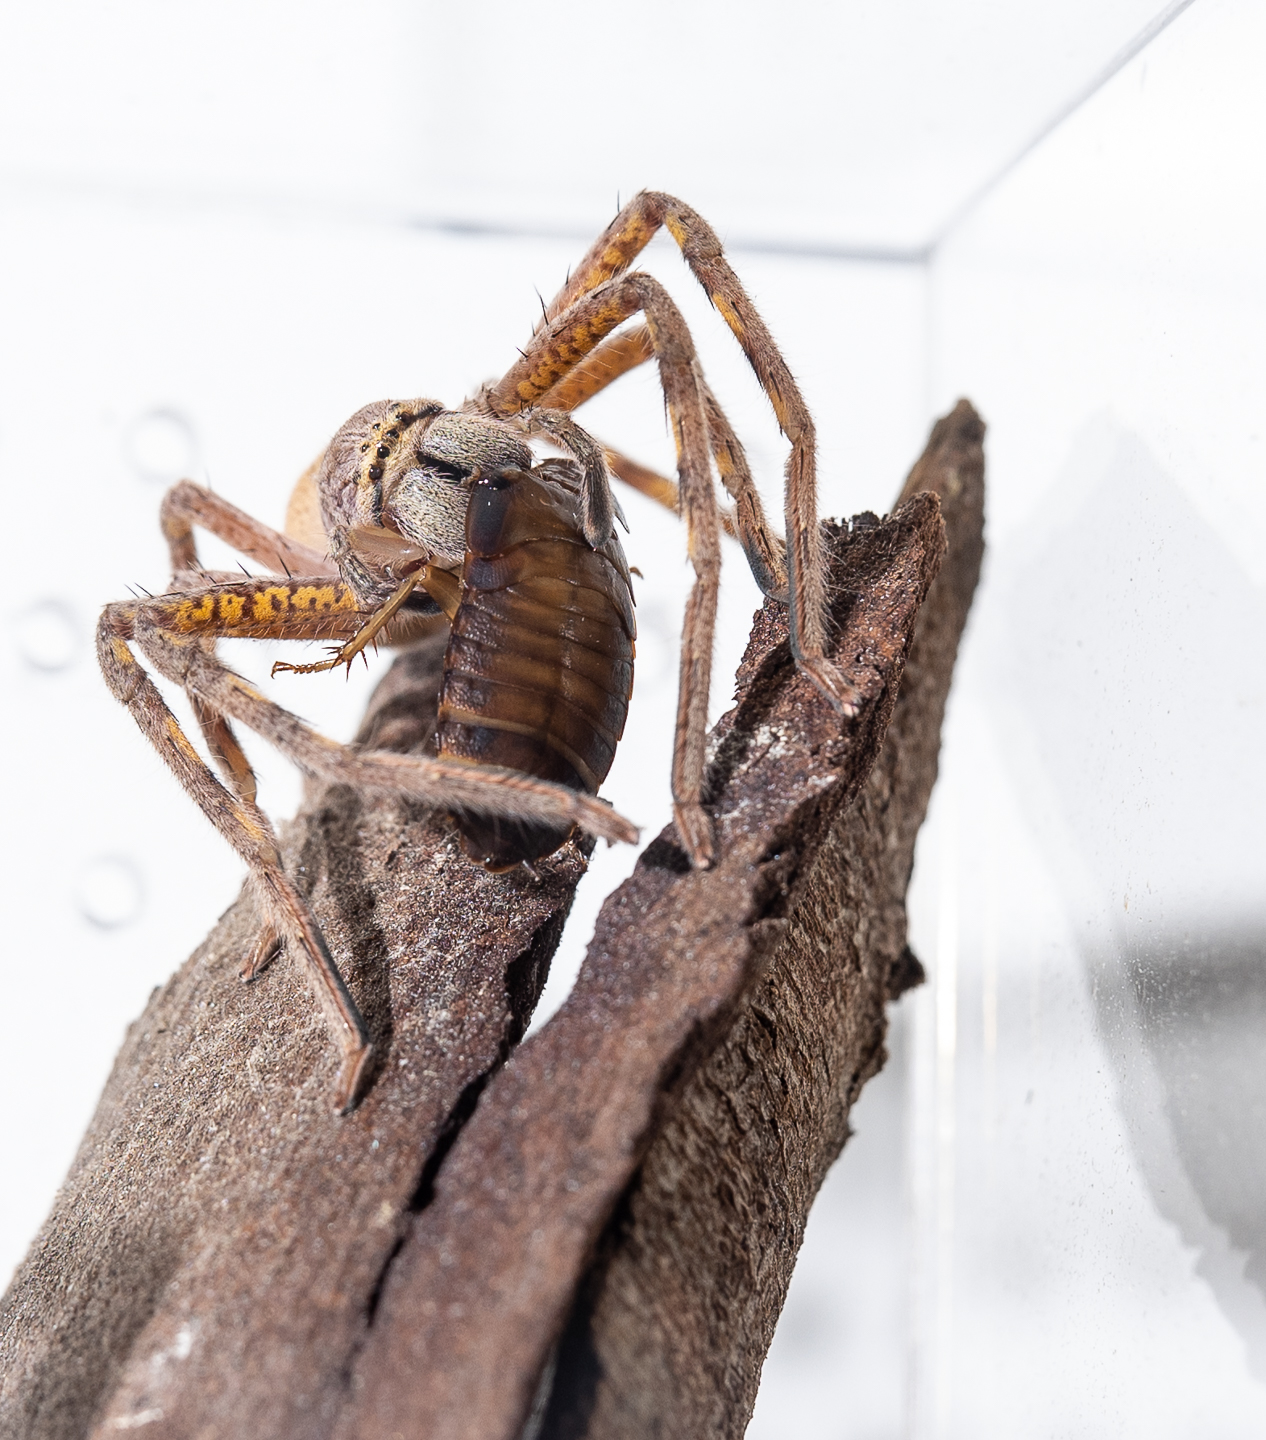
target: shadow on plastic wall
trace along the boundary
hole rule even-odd
[[[1251,1371],[1266,1380],[1266,1020],[1266,907],[1262,885],[1266,843],[1266,599],[1141,441],[1104,416],[1083,431],[1062,481],[995,570],[991,628],[985,646],[1009,764],[1016,772],[1027,818],[1052,859],[1074,928],[1132,1147],[1157,1209],[1198,1253],[1197,1268],[1246,1344]]]

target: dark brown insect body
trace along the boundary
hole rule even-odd
[[[595,794],[609,771],[625,724],[632,687],[635,628],[629,572],[620,543],[614,536],[597,552],[583,537],[579,472],[574,465],[548,461],[531,471],[507,470],[478,480],[470,490],[461,599],[452,621],[439,708],[438,742],[441,758],[503,767]],[[496,872],[549,854],[563,843],[574,827],[467,812],[456,820],[466,854]]]

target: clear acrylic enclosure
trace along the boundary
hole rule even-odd
[[[1266,967],[1266,12],[1248,0],[1000,6],[988,0],[863,5],[649,4],[632,15],[579,5],[231,4],[208,16],[140,0],[107,10],[67,1],[0,17],[0,467],[9,522],[3,727],[5,829],[0,1268],[18,1263],[71,1159],[127,1023],[235,896],[241,870],[106,694],[92,658],[92,622],[104,601],[166,583],[156,515],[164,484],[187,473],[276,524],[292,481],[346,416],[372,397],[429,394],[454,402],[511,361],[546,294],[634,188],[679,192],[715,225],[799,378],[819,424],[823,514],[888,508],[934,417],[967,394],[988,421],[988,552],[947,715],[940,779],[920,842],[910,900],[912,943],[930,978],[891,1009],[890,1061],[853,1112],[854,1133],[817,1203],[748,1434],[830,1440],[944,1437],[1251,1437],[1266,1433]],[[676,521],[635,496],[624,500],[640,582],[638,674],[627,738],[605,792],[652,837],[666,820],[677,640],[688,575]],[[740,355],[666,241],[647,260],[675,293],[774,505],[785,448]],[[229,658],[331,734],[348,737],[386,655],[350,681],[266,674],[277,650],[239,644]],[[654,375],[636,373],[584,412],[602,438],[662,469],[673,464]],[[598,905],[635,859],[611,849],[586,877],[537,1022],[567,993]],[[713,711],[722,712],[757,595],[737,552],[727,554]],[[286,765],[255,745],[265,805],[284,816],[300,790]]]

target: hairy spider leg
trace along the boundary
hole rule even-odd
[[[638,830],[603,802],[565,787],[506,770],[420,756],[356,750],[322,736],[227,667],[199,643],[206,636],[295,639],[352,637],[364,620],[349,586],[318,577],[311,580],[255,581],[212,587],[202,594],[165,596],[107,607],[103,622],[107,629],[121,625],[159,672],[226,716],[259,733],[308,774],[329,781],[408,796],[435,805],[580,826],[598,837],[634,843]]]
[[[681,511],[686,524],[687,552],[696,576],[685,611],[672,780],[675,816],[684,847],[695,866],[707,866],[714,856],[711,829],[702,806],[707,709],[720,565],[719,522],[710,466],[709,435],[702,387],[692,337],[681,313],[662,285],[651,276],[637,272],[614,278],[578,299],[561,317],[532,337],[519,363],[502,382],[509,396],[502,413],[525,412],[525,423],[543,429],[556,424],[560,412],[530,408],[624,321],[643,313],[653,343],[678,456]]]
[[[841,714],[855,713],[857,693],[826,655],[825,585],[816,502],[816,438],[812,418],[786,363],[725,255],[717,235],[695,211],[674,197],[660,192],[642,191],[629,202],[595,243],[546,310],[539,330],[544,333],[576,305],[578,300],[625,272],[661,227],[669,229],[687,264],[738,341],[771,403],[780,427],[792,446],[786,470],[785,500],[791,645],[799,667]],[[519,363],[488,393],[497,413],[514,413],[523,369]]]
[[[173,572],[200,569],[192,532],[195,525],[207,530],[274,574],[321,575],[338,578],[337,567],[329,557],[262,523],[225,499],[190,481],[184,479],[171,488],[164,497],[160,509],[160,525],[169,547]]]
[[[354,1106],[364,1086],[374,1052],[369,1033],[304,899],[285,875],[273,827],[254,801],[253,775],[248,796],[226,788],[196,753],[154,684],[132,652],[129,641],[139,641],[146,628],[139,612],[147,602],[111,604],[104,610],[97,632],[98,658],[109,689],[123,703],[190,796],[246,862],[266,918],[266,929],[250,960],[257,965],[284,935],[306,962],[321,1006],[339,1047],[341,1063],[335,1089],[337,1111],[345,1112]],[[213,596],[175,597],[154,604],[177,616],[186,604],[192,613],[223,608],[231,614],[235,599],[244,611],[246,597]],[[186,655],[217,665],[196,631],[182,637]],[[222,719],[220,708],[191,691],[195,707]],[[334,613],[323,617],[329,634]]]
[[[720,510],[720,522],[725,532],[743,546],[751,571],[763,591],[786,604],[787,590],[784,543],[770,527],[743,448],[716,397],[703,379],[699,366],[712,453],[722,482],[735,504],[735,511]],[[644,325],[609,337],[575,365],[545,396],[543,403],[550,408],[572,412],[655,354],[649,329]],[[680,510],[676,483],[604,444],[607,464],[611,472],[632,488],[674,511]]]
[[[323,575],[338,577],[333,561],[281,532],[267,526],[222,497],[190,481],[183,479],[166,492],[160,507],[160,525],[168,546],[173,574],[201,571],[193,530],[198,525],[275,574]],[[228,721],[201,700],[192,700],[194,714],[214,761],[236,793],[253,804],[257,792],[254,773]],[[269,954],[276,946],[263,937],[260,944]],[[214,650],[214,639],[206,639],[205,644]],[[253,968],[262,966],[266,953]],[[205,588],[206,578],[196,583]]]
[[[332,655],[324,661],[297,665],[283,661],[276,661],[270,673],[274,676],[283,672],[306,674],[325,672],[344,664],[350,666],[356,655],[361,653],[385,628],[423,580],[421,571],[408,575],[392,595],[344,645],[335,649]]]
[[[572,412],[627,373],[654,357],[655,349],[649,328],[643,324],[609,337],[577,362],[575,366],[554,385],[545,401],[551,408]]]
[[[272,826],[252,800],[223,785],[195,751],[130,647],[135,644],[159,674],[181,686],[193,702],[258,732],[309,775],[366,789],[405,795],[434,805],[579,826],[606,839],[636,843],[637,829],[602,802],[569,789],[514,772],[419,756],[355,750],[322,736],[223,664],[205,642],[217,637],[302,639],[353,638],[365,619],[347,585],[319,576],[282,582],[262,579],[106,606],[98,628],[98,656],[107,682],[193,799],[248,864],[273,930],[262,937],[248,969],[260,964],[280,933],[305,957],[344,1058],[335,1095],[340,1111],[355,1105],[366,1079],[371,1050],[368,1035],[306,904],[285,875]]]

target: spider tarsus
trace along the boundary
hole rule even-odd
[[[240,972],[240,977],[244,984],[255,980],[280,951],[283,943],[283,936],[269,924],[261,930]]]
[[[279,673],[311,674],[322,673],[335,669],[339,664],[346,663],[349,674],[354,655],[342,660],[343,647],[327,647],[327,653],[331,658],[324,661],[299,664],[278,660],[274,663],[270,673],[273,678]]]
[[[673,803],[674,818],[682,844],[690,860],[692,868],[701,870],[711,868],[715,860],[715,850],[711,822],[703,807],[696,802]]]
[[[348,1052],[345,1057],[336,1083],[334,1112],[336,1116],[345,1116],[355,1109],[363,1096],[375,1054],[375,1048],[371,1042]]]
[[[859,691],[832,662],[820,657],[800,657],[797,667],[843,718],[851,718],[857,714],[861,698]]]

